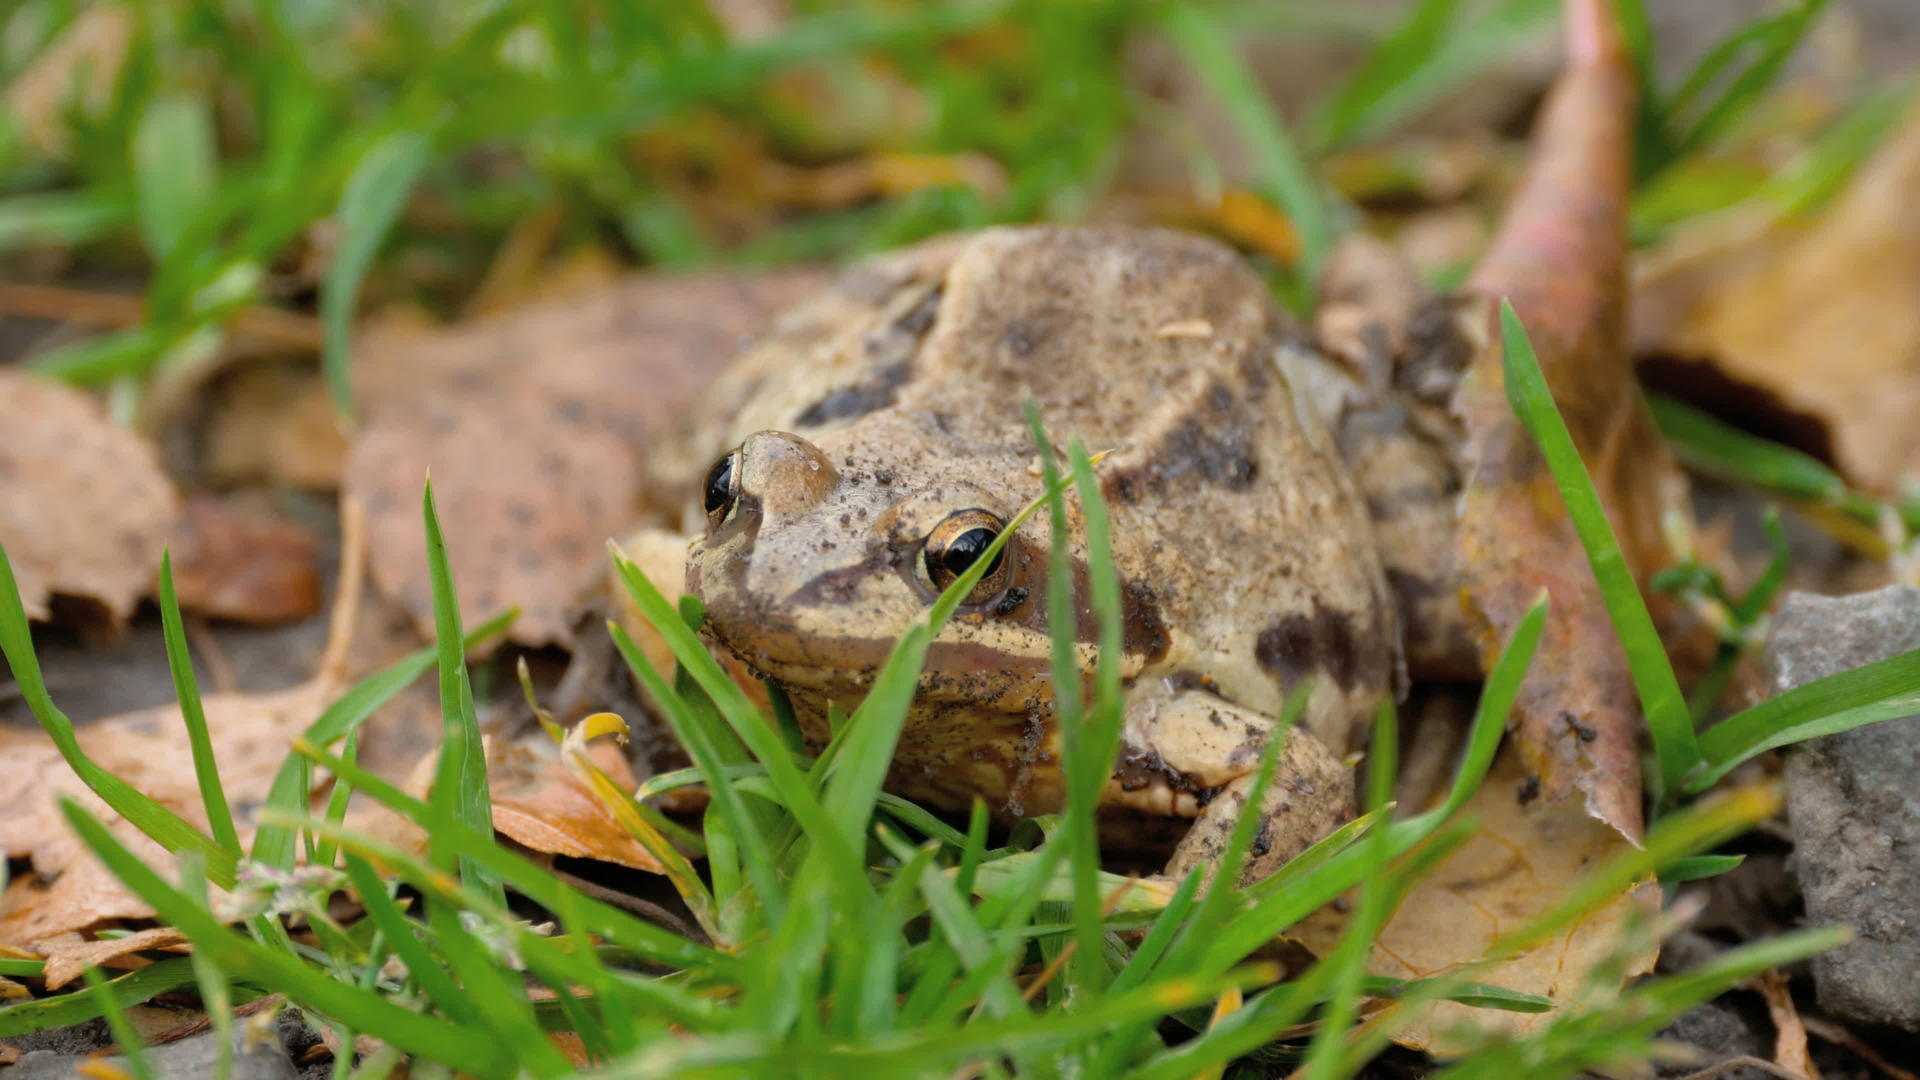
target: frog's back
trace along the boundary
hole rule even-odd
[[[1014,447],[1022,466],[1032,458],[1021,402],[1035,400],[1056,439],[1077,438],[1091,451],[1111,451],[1098,470],[1114,524],[1114,555],[1126,589],[1129,650],[1146,650],[1141,676],[1212,687],[1228,700],[1271,714],[1296,682],[1311,676],[1322,689],[1307,720],[1330,746],[1348,745],[1371,705],[1401,679],[1398,631],[1366,507],[1323,423],[1288,385],[1278,357],[1299,336],[1261,282],[1232,250],[1202,236],[1165,230],[1026,228],[988,231],[969,244],[947,271],[939,315],[919,355],[925,371],[899,405],[934,415],[959,444]]]

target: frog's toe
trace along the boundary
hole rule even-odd
[[[1196,865],[1203,866],[1203,885],[1210,885],[1229,844],[1236,824],[1248,811],[1261,816],[1238,883],[1245,884],[1265,878],[1352,817],[1356,792],[1352,769],[1340,762],[1323,743],[1305,731],[1292,732],[1276,766],[1275,776],[1258,808],[1248,807],[1255,776],[1246,774],[1221,787],[1177,846],[1167,866],[1168,876],[1182,878]]]

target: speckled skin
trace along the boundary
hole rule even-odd
[[[1035,400],[1053,439],[1111,453],[1098,465],[1124,598],[1127,721],[1119,768],[1104,797],[1109,838],[1159,846],[1204,815],[1175,856],[1175,868],[1206,860],[1238,812],[1262,742],[1289,688],[1312,676],[1316,691],[1284,761],[1261,845],[1270,869],[1350,813],[1351,773],[1337,759],[1361,743],[1373,705],[1405,684],[1400,614],[1387,564],[1421,560],[1382,553],[1375,521],[1337,437],[1355,416],[1356,381],[1311,351],[1236,254],[1205,238],[1156,229],[1003,228],[925,246],[866,265],[780,321],[725,372],[690,422],[696,434],[655,468],[661,488],[683,496],[692,528],[684,585],[706,604],[711,638],[787,689],[809,738],[825,740],[827,702],[855,705],[892,645],[937,595],[921,556],[926,536],[950,512],[981,507],[1005,521],[1039,493],[1042,482],[1021,407]],[[1046,603],[1048,523],[1038,514],[1009,542],[1005,577],[965,606],[932,647],[889,785],[905,795],[960,811],[979,795],[1003,820],[1058,810],[1064,798],[1052,717]],[[739,445],[737,500],[713,523],[698,506],[700,481],[718,454]],[[1084,605],[1084,554],[1076,500],[1072,506],[1082,665],[1091,671],[1094,631]]]

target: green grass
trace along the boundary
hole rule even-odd
[[[1390,136],[1434,102],[1553,29],[1555,0],[1419,0],[1400,23],[1291,5],[955,0],[900,6],[847,1],[806,3],[773,35],[732,39],[700,0],[607,6],[512,0],[487,5],[316,0],[295,5],[206,0],[110,5],[131,27],[125,61],[107,72],[100,100],[72,101],[54,117],[62,145],[39,145],[17,124],[0,129],[0,252],[51,244],[97,267],[148,279],[144,322],[73,341],[36,358],[39,369],[87,385],[116,384],[124,411],[150,378],[187,380],[216,352],[241,309],[266,302],[316,309],[323,332],[322,363],[338,408],[349,411],[352,318],[370,296],[457,311],[515,226],[546,210],[559,213],[558,248],[600,244],[634,264],[680,269],[729,261],[754,265],[844,256],[994,222],[1078,218],[1109,190],[1130,131],[1156,125],[1185,146],[1194,190],[1217,190],[1218,164],[1189,134],[1190,119],[1162,116],[1130,81],[1123,57],[1132,41],[1164,38],[1224,112],[1252,162],[1251,187],[1284,213],[1299,239],[1298,261],[1275,276],[1289,303],[1303,308],[1328,251],[1357,216],[1318,174],[1329,153]],[[1823,5],[1807,0],[1734,29],[1674,88],[1656,86],[1645,32],[1632,35],[1643,84],[1639,163],[1648,199],[1636,237],[1745,196],[1766,177],[1725,193],[1694,182],[1682,167],[1734,141]],[[993,163],[1004,183],[945,183],[809,212],[749,206],[746,236],[689,188],[733,169],[732,145],[754,159],[804,167],[872,154],[969,155]],[[1236,48],[1249,38],[1278,34],[1362,47],[1360,66],[1311,104],[1293,127],[1283,122]],[[1891,123],[1905,94],[1869,87],[1769,189],[1783,210],[1801,211],[1827,196]],[[22,0],[11,7],[0,76],[16,78],[56,47],[91,7],[66,0]],[[1638,0],[1615,0],[1630,26],[1645,26]],[[316,251],[325,257],[317,277],[301,268]]]
[[[879,791],[927,647],[991,560],[980,559],[900,642],[865,698],[816,757],[798,754],[720,669],[694,632],[700,612],[670,605],[629,562],[621,576],[680,661],[673,679],[651,668],[622,633],[616,638],[696,758],[693,777],[708,784],[707,863],[672,878],[712,939],[694,943],[573,890],[495,842],[488,822],[462,811],[484,792],[484,777],[447,764],[464,756],[455,737],[429,799],[413,798],[317,744],[345,739],[352,725],[335,719],[296,746],[298,756],[433,831],[432,851],[422,859],[342,828],[336,810],[310,817],[303,798],[268,809],[265,823],[311,851],[334,852],[368,913],[360,928],[332,927],[309,943],[264,931],[258,918],[243,931],[220,925],[206,907],[202,843],[180,841],[182,885],[136,861],[104,825],[72,801],[64,810],[81,837],[133,890],[194,941],[196,953],[72,995],[0,1009],[0,1033],[71,1022],[164,990],[200,985],[218,1016],[231,1002],[274,991],[346,1037],[369,1034],[405,1054],[481,1077],[558,1076],[573,1071],[543,1032],[575,1031],[596,1061],[595,1075],[944,1075],[969,1066],[986,1075],[1190,1076],[1223,1067],[1307,1020],[1320,1034],[1292,1052],[1314,1078],[1349,1075],[1385,1045],[1391,1023],[1349,1037],[1360,995],[1456,1000],[1482,1008],[1539,1011],[1545,1001],[1473,980],[1472,967],[1444,978],[1396,984],[1363,975],[1370,940],[1401,897],[1474,828],[1461,812],[1485,776],[1548,612],[1544,598],[1522,622],[1489,678],[1456,779],[1440,806],[1389,821],[1394,723],[1383,705],[1369,769],[1368,812],[1265,880],[1242,888],[1231,884],[1255,837],[1252,818],[1237,827],[1212,889],[1196,891],[1198,875],[1103,915],[1100,900],[1121,882],[1099,865],[1092,795],[1111,770],[1121,704],[1116,675],[1096,667],[1090,697],[1062,701],[1069,807],[1004,847],[989,849],[979,812],[963,834]],[[1582,1063],[1647,1052],[1648,1019],[1730,984],[1757,964],[1831,945],[1833,935],[1816,932],[1736,950],[1712,977],[1672,976],[1599,1009],[1569,1010],[1529,1040],[1491,1043],[1488,1051]],[[1752,795],[1678,808],[1543,919],[1499,944],[1489,960],[1541,939],[1654,872],[1690,877],[1719,868],[1700,854],[1765,815],[1772,804]],[[1078,493],[1090,558],[1090,597],[1102,640],[1119,639],[1118,597],[1092,461],[1069,446],[1070,480],[1053,474],[1020,520]],[[1278,933],[1357,886],[1356,917],[1342,946],[1292,980],[1253,956]],[[472,738],[463,649],[436,650],[449,725]],[[1072,948],[1046,992],[1027,1001],[1020,975]],[[430,542],[429,561],[448,613],[453,609],[444,546]],[[552,935],[536,933],[502,889],[559,924]],[[370,686],[394,689],[431,665],[413,658]],[[1203,1009],[1230,990],[1247,995],[1242,1007],[1208,1023]],[[0,606],[0,641],[23,640],[25,620]],[[1268,742],[1258,784],[1269,784],[1283,734]],[[1861,696],[1845,675],[1807,690]],[[641,834],[664,859],[678,858],[656,831]],[[139,811],[140,803],[108,788],[109,805]],[[1283,733],[1305,701],[1297,692],[1280,720]],[[308,909],[337,885],[316,879]],[[547,986],[559,997],[535,1002],[527,987]],[[1052,581],[1071,580],[1059,550]],[[365,683],[345,695],[363,704],[372,694]]]
[[[76,992],[0,1008],[0,1036],[67,1025],[196,987],[223,1034],[235,1005],[275,991],[349,1044],[362,1033],[391,1048],[334,1075],[383,1076],[401,1057],[483,1078],[571,1073],[545,1032],[577,1033],[601,1076],[794,1076],[1217,1076],[1235,1060],[1300,1064],[1314,1080],[1350,1075],[1387,1044],[1394,1024],[1353,1025],[1362,995],[1538,1012],[1546,1002],[1456,973],[1402,984],[1365,975],[1367,947],[1397,902],[1474,829],[1464,810],[1486,776],[1549,612],[1544,597],[1517,627],[1487,681],[1455,779],[1440,806],[1408,815],[1385,803],[1395,761],[1390,712],[1376,726],[1364,814],[1262,881],[1235,887],[1257,823],[1238,826],[1210,890],[1193,874],[1101,909],[1126,881],[1101,866],[1092,804],[1111,770],[1120,728],[1119,605],[1093,460],[1076,444],[1039,459],[1056,541],[1076,491],[1090,557],[1087,597],[1070,596],[1062,566],[1050,576],[1052,611],[1090,604],[1103,647],[1084,700],[1067,632],[1054,642],[1068,807],[991,847],[982,806],[961,827],[880,789],[927,649],[978,575],[963,576],[900,641],[863,701],[814,755],[799,745],[790,715],[762,716],[702,646],[698,604],[674,606],[616,551],[620,578],[678,663],[659,672],[617,626],[609,632],[695,765],[604,799],[660,861],[707,940],[694,942],[570,888],[494,840],[465,651],[499,632],[509,615],[463,634],[430,492],[423,507],[439,642],[346,690],[316,717],[277,774],[250,851],[243,852],[222,792],[167,567],[160,598],[168,651],[210,828],[204,832],[92,763],[46,691],[4,550],[0,550],[0,646],[34,715],[93,792],[178,858],[178,883],[135,860],[112,831],[74,802],[63,810],[93,851],[197,949]],[[1144,112],[1118,60],[1129,39],[1164,35],[1225,112],[1255,163],[1255,185],[1294,225],[1302,255],[1281,281],[1297,305],[1352,212],[1318,175],[1327,153],[1382,136],[1552,22],[1548,0],[1505,0],[1473,15],[1451,0],[1421,0],[1398,27],[1275,5],[997,0],[903,6],[808,4],[776,35],[732,41],[696,1],[606,7],[550,2],[261,5],[174,0],[126,7],[137,32],[103,106],[66,115],[67,151],[52,156],[0,131],[0,251],[49,244],[148,278],[147,321],[38,358],[42,370],[127,392],[197,364],[247,304],[310,302],[277,284],[325,221],[331,256],[315,288],[331,392],[345,410],[352,318],[369,295],[457,306],[492,249],[538,207],[561,206],[563,243],[613,241],[632,263],[669,267],[840,256],[990,222],[1077,217],[1108,185],[1122,136]],[[1763,797],[1710,790],[1738,763],[1790,742],[1920,710],[1920,654],[1827,679],[1693,733],[1717,692],[1684,699],[1516,319],[1506,312],[1508,387],[1561,485],[1648,706],[1660,806],[1644,846],[1603,867],[1545,918],[1498,943],[1488,962],[1566,926],[1635,881],[1708,877],[1738,863],[1711,850],[1773,811]],[[721,236],[660,170],[634,164],[632,136],[648,135],[696,174],[709,132],[743,133],[776,160],[812,164],[867,153],[984,154],[1006,174],[1001,191],[950,185],[776,222],[743,240]],[[1685,191],[1687,166],[1737,134],[1820,5],[1808,1],[1738,29],[1669,94],[1652,83],[1646,34],[1629,33],[1642,73],[1640,237],[1731,199]],[[1492,1041],[1446,1076],[1552,1076],[1648,1058],[1654,1032],[1689,1005],[1840,940],[1818,929],[1734,949],[1704,969],[1610,989],[1608,976],[1531,1038]],[[1886,511],[1815,464],[1657,402],[1657,415],[1689,463],[1869,522]],[[432,668],[439,674],[446,739],[430,797],[418,799],[359,768],[353,734],[376,708]],[[1289,128],[1232,47],[1261,30],[1364,42],[1363,64]],[[1888,128],[1904,96],[1868,94],[1764,190],[1782,209],[1800,213],[1824,199]],[[1350,892],[1356,899],[1349,935],[1326,958],[1289,978],[1256,956],[1277,934]],[[1697,564],[1668,576],[1667,585],[1728,612],[1724,667],[1754,645],[1778,572],[1738,597]],[[23,0],[0,64],[12,77],[78,15],[60,0]],[[341,826],[348,789],[428,828],[424,859]],[[273,888],[280,902],[233,929],[211,915],[207,885]],[[712,794],[697,829],[669,820],[644,799],[695,782]],[[359,896],[366,918],[344,927],[310,914],[339,886]],[[1263,754],[1264,787],[1304,695],[1293,696]],[[315,766],[337,785],[319,815],[310,808]],[[288,932],[287,907],[307,909],[311,935]],[[34,962],[0,961],[0,975],[34,978]],[[343,875],[295,877],[302,856]],[[1269,1045],[1301,1023],[1317,1024],[1309,1040]],[[1208,1010],[1229,991],[1245,1002],[1215,1020]],[[1633,30],[1638,0],[1615,0]]]

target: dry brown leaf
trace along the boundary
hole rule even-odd
[[[47,990],[56,991],[81,976],[87,967],[108,964],[134,953],[183,944],[187,941],[186,935],[171,927],[152,927],[121,937],[92,940],[84,940],[77,934],[71,935],[73,942],[42,942],[45,959],[44,976]]]
[[[16,77],[6,90],[6,104],[36,150],[50,157],[63,158],[68,146],[67,108],[75,103],[91,114],[101,111],[111,98],[136,27],[133,12],[112,6],[94,6],[83,9],[66,30],[39,52],[31,64]]]
[[[31,740],[10,730],[3,746],[10,767],[0,774],[0,804],[15,809],[0,818],[0,848],[10,857],[31,859],[33,872],[14,879],[0,905],[0,942],[26,947],[63,932],[84,929],[106,920],[150,918],[154,911],[118,883],[69,829],[57,806],[60,796],[74,798],[96,816],[142,860],[171,876],[173,859],[85,787],[43,735]],[[208,729],[219,760],[222,781],[243,838],[251,834],[256,814],[292,741],[345,687],[339,671],[323,671],[312,680],[290,689],[266,694],[215,694],[204,698]],[[81,744],[97,763],[203,829],[206,821],[178,706],[166,704],[85,725],[78,733]]]
[[[524,644],[569,643],[578,594],[602,564],[605,540],[633,521],[640,493],[642,456],[650,439],[659,439],[746,334],[816,285],[816,274],[798,271],[757,278],[640,276],[587,294],[558,298],[440,332],[371,334],[356,353],[356,394],[366,421],[351,450],[345,488],[368,506],[374,581],[430,634],[432,615],[418,507],[422,482],[431,468],[464,617],[472,621],[512,604],[522,609],[511,636]]]
[[[1636,295],[1649,301],[1649,318],[1636,329],[1640,348],[1685,360],[1709,360],[1722,376],[1752,389],[1783,421],[1817,425],[1841,470],[1864,485],[1890,492],[1920,469],[1920,367],[1920,201],[1920,108],[1916,108],[1831,207],[1810,224],[1772,221],[1762,214],[1738,215],[1680,232],[1644,263],[1636,279]]]
[[[1469,840],[1414,886],[1375,941],[1367,969],[1374,974],[1407,980],[1442,975],[1485,955],[1494,942],[1560,905],[1596,868],[1632,845],[1617,829],[1591,816],[1576,798],[1552,802],[1530,795],[1537,790],[1527,764],[1509,745],[1465,809],[1482,823]],[[1631,921],[1659,900],[1657,887],[1649,882],[1614,897],[1568,929],[1502,963],[1470,972],[1473,980],[1566,1003],[1580,991],[1596,965],[1632,946]],[[1525,1035],[1552,1021],[1556,1014],[1503,1012],[1440,1001],[1424,1008],[1394,1038],[1401,1044],[1443,1055],[1471,1048],[1476,1035],[1457,1028],[1464,1023],[1483,1031]],[[1319,955],[1327,955],[1346,919],[1326,908],[1298,930],[1300,940]],[[1631,957],[1623,974],[1629,977],[1651,970],[1654,958],[1650,945]]]
[[[0,728],[0,757],[9,763],[0,773],[0,805],[10,808],[0,819],[0,854],[31,860],[32,871],[13,878],[0,902],[0,944],[37,950],[41,942],[109,920],[150,918],[155,913],[114,878],[69,828],[58,806],[61,797],[73,798],[101,821],[136,857],[171,877],[174,859],[84,786],[41,730]],[[226,795],[243,839],[250,836],[274,775],[294,739],[348,684],[350,642],[363,580],[364,549],[357,513],[350,505],[343,514],[342,598],[334,610],[329,647],[310,680],[279,692],[206,694],[202,704]],[[207,824],[180,709],[172,704],[134,711],[80,726],[76,734],[83,749],[98,764],[199,827]]]
[[[618,822],[611,812],[565,766],[556,748],[544,732],[536,731],[517,741],[483,737],[495,830],[535,852],[604,861],[654,873],[662,872],[659,863]],[[346,827],[409,853],[422,854],[427,850],[428,836],[418,825],[385,806],[356,795],[345,820]],[[638,786],[627,762],[610,741],[591,746],[592,761],[628,793]],[[419,759],[400,786],[414,797],[426,799],[436,774],[437,756],[430,752]]]
[[[1630,674],[1588,563],[1545,462],[1506,400],[1493,299],[1511,298],[1539,354],[1541,365],[1636,573],[1648,575],[1665,562],[1661,515],[1683,504],[1684,482],[1642,405],[1624,343],[1626,210],[1635,82],[1605,0],[1569,0],[1566,6],[1568,66],[1541,113],[1531,166],[1492,248],[1469,282],[1468,291],[1490,301],[1466,307],[1463,332],[1479,346],[1453,402],[1467,430],[1457,553],[1473,633],[1488,666],[1543,588],[1551,595],[1552,612],[1512,721],[1519,750],[1540,780],[1542,800],[1551,803],[1578,791],[1592,813],[1634,839],[1642,828],[1638,739],[1642,718]]]
[[[233,498],[198,493],[190,498],[171,543],[172,566],[181,607],[209,616],[251,623],[276,623],[305,618],[320,611],[322,600],[322,581],[317,559],[320,540],[314,533],[287,520],[243,507]]]
[[[206,482],[221,487],[258,483],[281,484],[310,491],[332,491],[340,488],[349,446],[322,378],[315,372],[280,364],[254,364],[241,367],[216,380],[209,396],[209,407],[196,433],[203,448],[201,463]]]
[[[659,862],[620,824],[603,802],[578,778],[569,771],[552,741],[542,732],[514,744],[489,744],[488,771],[493,798],[492,818],[495,829],[524,846],[543,853],[604,861],[654,873],[664,872]],[[587,751],[594,764],[623,790],[631,793],[638,784],[625,757],[610,739],[592,743]]]
[[[65,385],[12,371],[0,371],[0,544],[5,544],[29,618],[47,620],[53,595],[78,597],[97,603],[116,621],[124,618],[151,587],[165,540],[178,512],[178,498],[151,443],[111,423],[90,397]]]

